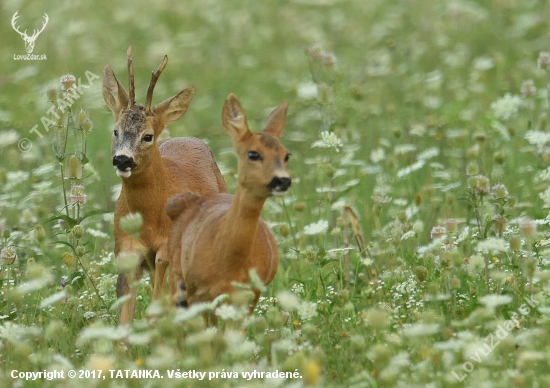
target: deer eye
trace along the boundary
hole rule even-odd
[[[118,130],[115,129],[113,133],[115,137],[119,138],[118,137]]]
[[[262,159],[261,155],[257,152],[253,151],[249,151],[251,152],[248,152],[248,159],[252,161],[257,161]]]
[[[153,135],[148,134],[148,135],[143,136],[143,139],[142,140],[146,142],[151,142],[153,139]]]
[[[284,159],[285,162],[288,162],[289,158],[291,154],[287,154]]]

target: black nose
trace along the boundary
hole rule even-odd
[[[270,190],[274,190],[283,192],[287,191],[290,186],[291,186],[291,178],[287,177],[280,178],[275,176],[269,184],[268,187]]]
[[[120,170],[123,171],[134,168],[135,164],[133,158],[128,157],[124,155],[117,155],[113,157],[113,166],[114,166]]]

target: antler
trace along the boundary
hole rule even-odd
[[[132,46],[130,45],[127,50],[127,61],[128,65],[129,81],[129,95],[128,108],[132,107],[135,103],[135,97],[134,78],[134,74],[133,69],[131,52],[132,50]]]
[[[16,11],[16,12],[13,16],[11,22],[11,24],[14,30],[20,34],[21,36],[29,38],[28,37],[26,33],[26,29],[23,33],[19,31],[19,30],[15,23],[16,23],[16,19],[20,16],[18,16],[18,11]]]
[[[47,14],[45,14],[44,17],[45,20],[44,21],[42,27],[39,31],[36,30],[35,29],[32,37],[34,38],[38,36],[45,28],[49,20],[49,18]]]
[[[154,88],[159,77],[165,67],[167,63],[168,58],[166,54],[161,63],[155,73],[152,73],[151,81],[150,82],[147,93],[146,102],[146,110],[150,111],[151,110],[151,106]]]

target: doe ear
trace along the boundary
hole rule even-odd
[[[235,95],[231,93],[228,96],[224,104],[222,112],[222,122],[227,132],[232,136],[234,140],[240,140],[251,134],[248,127],[244,111],[240,103]]]
[[[156,115],[159,115],[164,124],[169,124],[176,121],[182,117],[186,112],[191,102],[194,95],[194,87],[190,86],[175,96],[164,101],[154,106],[153,109]]]
[[[104,100],[112,112],[117,116],[123,108],[127,106],[129,97],[127,93],[124,88],[117,79],[110,65],[106,65],[103,72],[103,94]]]
[[[285,126],[286,120],[286,116],[288,105],[287,101],[283,101],[278,107],[271,112],[267,119],[267,123],[265,128],[263,132],[267,133],[276,137],[280,137],[281,134]]]

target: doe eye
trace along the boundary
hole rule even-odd
[[[143,141],[147,142],[151,142],[153,139],[153,135],[147,134],[149,135],[145,135],[143,138]]]
[[[261,155],[257,152],[252,151],[248,152],[248,159],[253,161],[257,161],[261,159]]]
[[[115,129],[113,132],[114,136],[117,137],[118,137],[118,130]]]
[[[287,162],[288,162],[289,158],[291,154],[287,154],[285,157],[284,161]]]

